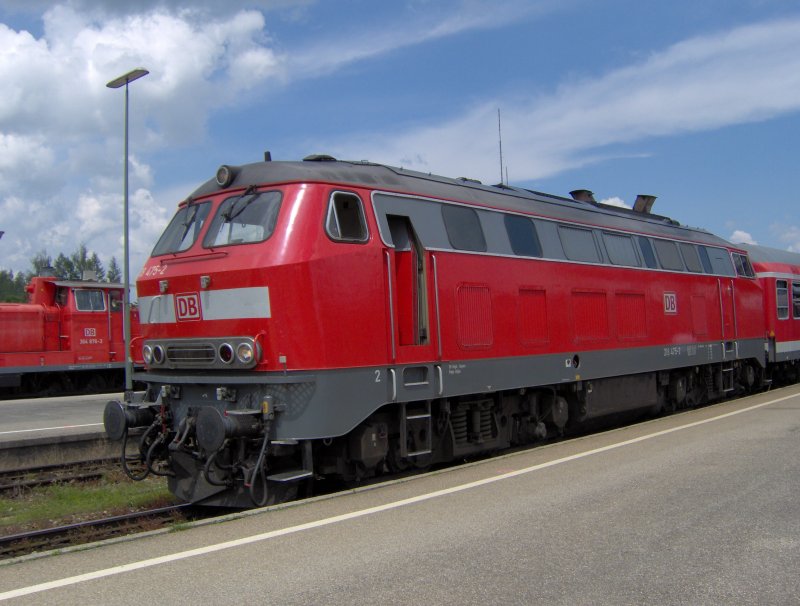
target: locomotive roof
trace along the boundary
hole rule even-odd
[[[54,279],[52,281],[56,286],[74,288],[89,288],[112,289],[123,289],[124,285],[120,283],[112,283],[92,281],[66,280]]]
[[[485,185],[475,180],[463,178],[450,178],[364,161],[340,161],[327,156],[310,156],[303,161],[268,161],[230,167],[235,175],[229,186],[221,187],[213,177],[190,194],[190,199],[212,194],[227,188],[244,188],[248,186],[297,182],[322,182],[365,187],[383,191],[430,197],[479,205],[497,209],[538,215],[543,217],[596,225],[613,229],[628,230],[724,246],[732,246],[729,242],[702,229],[685,226],[667,217],[594,202],[587,202],[507,185]]]

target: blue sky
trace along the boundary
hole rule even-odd
[[[82,241],[107,264],[112,255],[122,258],[122,91],[105,88],[108,81],[139,65],[152,73],[131,85],[131,273],[136,275],[179,200],[212,175],[218,165],[258,161],[268,149],[275,160],[297,160],[311,153],[327,153],[343,159],[365,159],[456,177],[465,176],[491,183],[500,181],[496,111],[502,114],[504,159],[511,184],[563,195],[575,188],[591,188],[597,198],[630,206],[639,192],[659,196],[653,211],[736,240],[800,251],[800,215],[795,197],[800,153],[794,143],[800,132],[800,6],[789,0],[628,1],[552,0],[397,0],[393,2],[313,0],[214,1],[0,0],[0,232],[0,269],[27,270],[34,253],[69,253]]]

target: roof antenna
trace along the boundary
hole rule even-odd
[[[506,179],[504,183],[504,179],[503,156],[502,149],[502,137],[501,122],[500,107],[497,111],[498,119],[498,126],[499,148],[500,172],[501,179],[500,181],[500,185],[507,184],[507,169],[506,172]]]

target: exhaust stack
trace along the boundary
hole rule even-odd
[[[645,214],[650,214],[653,205],[657,197],[658,196],[646,195],[639,194],[636,199],[633,207],[634,211],[639,212]]]
[[[596,202],[593,192],[589,190],[585,189],[577,189],[569,192],[573,199],[577,201],[586,202]]]

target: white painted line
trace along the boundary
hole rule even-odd
[[[21,433],[35,432],[57,430],[78,428],[102,426],[104,423],[91,423],[89,424],[83,424],[62,426],[54,427],[42,428],[38,428],[18,430],[4,431],[0,431],[0,435],[20,434]]]
[[[461,492],[496,482],[620,448],[762,408],[779,402],[798,397],[797,393],[713,417],[664,430],[568,456],[559,459],[425,494],[373,507],[273,531],[140,561],[8,591],[0,594],[1,601],[116,575],[163,564],[217,552],[346,521],[394,509]]]

